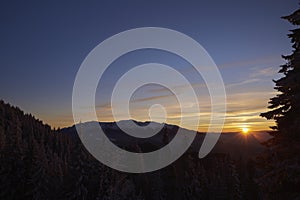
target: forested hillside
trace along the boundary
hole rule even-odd
[[[155,172],[144,174],[134,174],[122,173],[104,166],[92,157],[84,148],[76,134],[63,133],[59,130],[51,130],[51,127],[36,119],[31,114],[26,114],[18,108],[14,107],[1,101],[0,106],[0,157],[1,161],[0,170],[1,176],[0,181],[0,199],[114,199],[145,199],[149,200],[160,199],[249,199],[260,198],[252,178],[254,172],[252,162],[232,159],[228,154],[213,154],[204,159],[199,159],[196,153],[187,153],[170,166]]]

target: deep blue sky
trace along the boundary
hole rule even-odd
[[[13,1],[0,1],[0,98],[22,108],[54,126],[63,126],[72,124],[71,113],[72,88],[76,73],[82,61],[95,46],[107,38],[122,31],[133,28],[151,26],[170,28],[184,33],[198,41],[208,52],[219,67],[228,90],[230,107],[229,112],[238,115],[244,115],[249,124],[254,117],[266,104],[271,94],[255,99],[262,94],[273,92],[271,79],[276,77],[275,73],[278,66],[284,62],[279,56],[292,52],[290,42],[286,35],[289,29],[294,28],[287,22],[279,18],[291,13],[298,8],[297,1],[287,0],[264,0],[242,1],[233,0],[221,1],[212,0],[200,1]],[[138,55],[137,61],[133,62],[134,59],[126,59],[122,60],[122,66],[149,61],[145,52]],[[159,57],[156,52],[151,53],[155,61]],[[173,56],[167,55],[159,61],[167,60]],[[111,75],[119,71],[117,64]],[[169,59],[170,63],[174,64],[175,60]],[[237,99],[242,102],[237,106]],[[259,107],[256,102],[260,102]],[[250,110],[254,112],[245,112]],[[248,102],[252,98],[252,102]]]

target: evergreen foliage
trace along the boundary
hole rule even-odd
[[[300,30],[298,27],[297,29],[291,30],[291,32],[288,36],[291,40],[293,49],[294,49],[292,54],[287,56],[282,56],[286,60],[286,64],[282,65],[279,71],[279,73],[283,74],[283,77],[277,80],[274,80],[275,84],[275,88],[279,93],[274,97],[270,99],[268,108],[273,110],[261,114],[261,116],[270,119],[274,119],[277,125],[270,128],[277,130],[276,134],[285,137],[296,138],[300,138],[300,76]],[[294,25],[300,25],[300,10],[298,10],[290,15],[282,18],[287,20]]]

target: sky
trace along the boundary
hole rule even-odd
[[[9,103],[19,107],[27,113],[31,113],[53,127],[65,127],[73,124],[72,111],[72,91],[76,74],[81,64],[90,51],[101,42],[113,35],[129,29],[141,27],[162,27],[179,31],[193,38],[203,46],[217,64],[225,84],[227,96],[227,112],[224,131],[240,131],[244,126],[254,130],[265,130],[274,123],[259,117],[259,113],[267,111],[268,99],[276,94],[272,80],[280,77],[277,73],[279,66],[285,62],[280,56],[290,54],[292,50],[290,41],[287,35],[289,30],[294,28],[286,21],[279,17],[290,14],[298,8],[297,1],[288,0],[218,1],[214,0],[196,1],[16,1],[0,1],[0,98]],[[99,120],[104,121],[113,121],[110,111],[110,95],[114,85],[120,76],[134,66],[145,63],[154,62],[167,64],[182,73],[192,84],[199,99],[200,113],[202,120],[199,127],[187,127],[196,130],[205,131],[209,123],[210,111],[210,103],[206,87],[201,76],[194,74],[189,63],[170,53],[153,50],[141,50],[135,52],[131,52],[119,58],[111,64],[104,77],[100,81],[96,97],[96,107]],[[178,104],[174,95],[164,88],[156,85],[148,85],[137,90],[133,96],[130,106],[132,118],[143,121],[148,119],[148,107],[158,103],[165,106],[168,116],[167,122],[178,124],[181,116],[178,110]],[[191,115],[183,117],[191,118],[195,116]]]

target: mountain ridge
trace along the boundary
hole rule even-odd
[[[162,130],[153,136],[148,138],[136,138],[129,135],[120,129],[117,124],[119,122],[99,122],[94,121],[90,122],[85,122],[80,124],[83,126],[88,126],[91,124],[99,124],[106,135],[110,140],[118,146],[125,149],[135,151],[129,147],[137,145],[146,152],[150,152],[161,148],[169,143],[176,135],[177,131],[180,127],[175,125],[164,123]],[[228,133],[222,133],[218,141],[213,149],[211,153],[229,153],[232,157],[236,158],[245,157],[245,159],[251,158],[252,156],[265,150],[267,148],[261,144],[265,139],[257,139],[258,137],[254,134],[244,135],[240,133],[236,132],[232,132]],[[206,133],[201,132],[197,132],[195,139],[188,151],[191,152],[198,152],[203,142]],[[73,134],[78,133],[74,124],[73,126],[61,129],[61,133],[66,133]],[[145,126],[151,122],[148,121],[142,122],[134,120],[123,120],[120,122],[127,123],[132,121],[140,125]],[[195,132],[190,130],[184,129],[188,132]],[[269,135],[266,133],[260,133],[260,136],[264,134]],[[149,148],[143,148],[143,146],[147,146]]]

